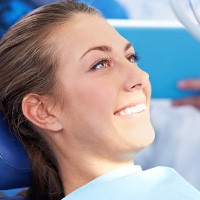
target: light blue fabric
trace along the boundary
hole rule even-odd
[[[200,193],[188,183],[175,171],[171,168],[163,167],[158,167],[150,169],[145,171],[139,170],[135,170],[134,166],[126,168],[111,172],[96,179],[76,190],[64,198],[62,200],[135,200],[133,199],[142,200],[200,200]]]

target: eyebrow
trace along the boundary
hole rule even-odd
[[[109,46],[104,45],[100,46],[97,46],[89,48],[80,58],[81,59],[88,53],[91,51],[96,50],[98,50],[104,52],[111,52],[112,50],[113,49]],[[133,46],[131,43],[127,43],[124,48],[124,51],[126,51]]]

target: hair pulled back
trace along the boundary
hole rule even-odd
[[[0,41],[0,112],[2,112],[11,128],[20,139],[24,145],[30,158],[32,166],[32,174],[31,185],[28,193],[31,200],[59,200],[64,197],[64,193],[60,176],[58,164],[54,154],[42,135],[24,116],[22,110],[22,101],[25,96],[30,93],[42,94],[53,94],[56,84],[55,76],[56,68],[58,65],[58,59],[52,45],[48,43],[48,37],[51,33],[51,31],[55,29],[61,24],[71,19],[76,13],[99,14],[96,10],[84,4],[69,0],[61,2],[47,5],[39,8],[24,17],[8,30],[8,31]]]

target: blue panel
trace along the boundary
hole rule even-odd
[[[195,78],[200,77],[200,43],[195,39],[183,28],[177,28],[141,27],[117,27],[117,30],[134,45],[135,50],[138,52],[141,58],[141,62],[139,62],[139,66],[150,74],[150,78],[152,86],[152,98],[177,98],[200,94],[199,92],[183,91],[178,90],[176,86],[177,81],[186,78]]]

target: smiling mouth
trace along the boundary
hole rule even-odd
[[[134,114],[140,113],[146,110],[147,107],[146,104],[142,103],[144,104],[140,104],[130,107],[128,107],[115,113],[115,115],[124,116],[126,116]]]

